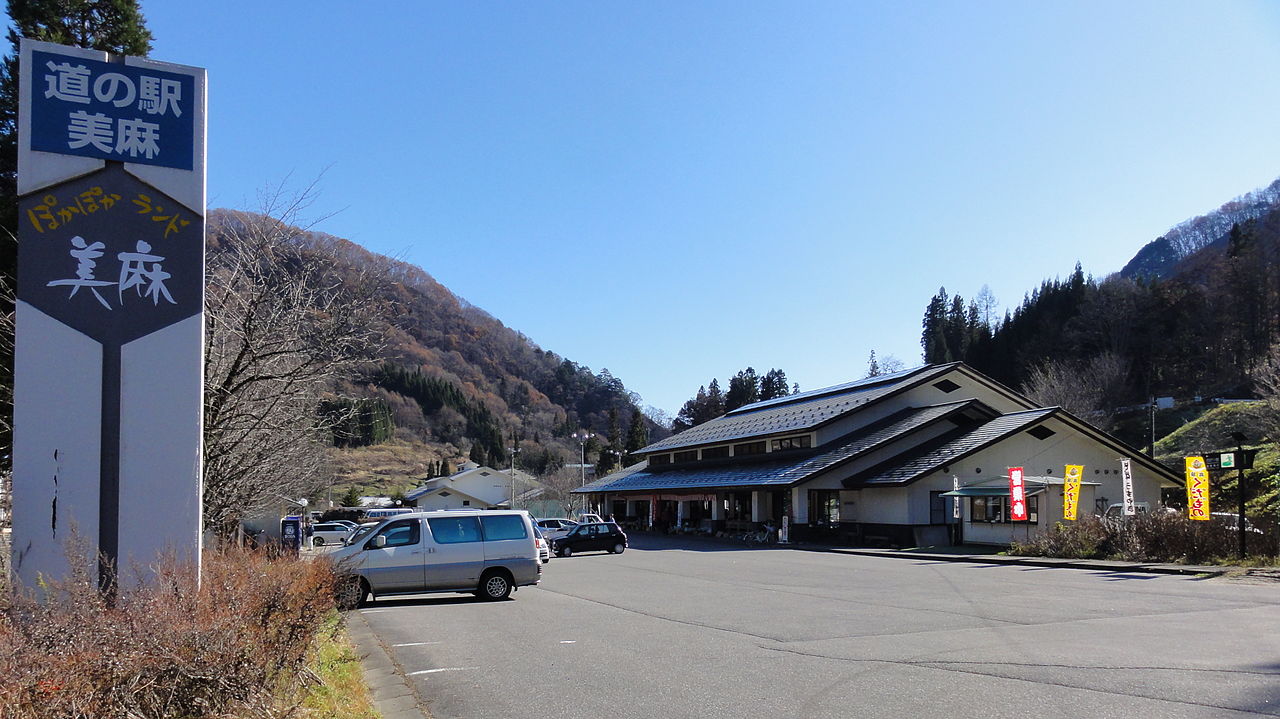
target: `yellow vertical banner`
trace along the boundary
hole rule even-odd
[[[1084,465],[1065,465],[1065,479],[1063,495],[1063,517],[1067,520],[1076,520],[1077,516],[1083,470]]]
[[[1193,520],[1210,520],[1209,475],[1204,459],[1199,456],[1185,457],[1187,485],[1187,495],[1188,517]]]

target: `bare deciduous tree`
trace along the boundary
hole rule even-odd
[[[1111,353],[1103,353],[1084,363],[1077,363],[1049,360],[1032,369],[1022,391],[1041,405],[1060,407],[1104,430],[1110,429],[1113,422],[1109,411],[1114,405],[1114,398],[1119,388],[1123,386],[1126,371],[1122,359]]]
[[[1273,345],[1265,359],[1251,370],[1250,375],[1259,398],[1264,402],[1264,406],[1259,413],[1261,428],[1272,441],[1280,441],[1280,344]]]
[[[266,201],[260,214],[223,212],[211,218],[206,291],[204,509],[205,525],[223,534],[234,531],[240,519],[254,511],[315,492],[325,484],[323,445],[336,418],[319,416],[319,403],[337,380],[351,377],[380,350],[385,310],[382,269],[338,262],[336,244],[320,241],[291,222],[305,204],[306,196],[282,203],[278,194]]]
[[[583,505],[583,495],[572,492],[582,487],[581,469],[577,468],[563,467],[540,478],[544,488],[542,499],[553,501],[559,504],[563,511],[565,516],[569,516],[576,509]]]

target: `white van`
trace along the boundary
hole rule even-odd
[[[403,514],[388,518],[368,532],[355,535],[350,543],[327,556],[337,565],[338,574],[346,577],[341,586],[339,602],[343,608],[355,608],[369,597],[436,592],[472,592],[482,599],[495,600],[506,599],[515,588],[538,584],[542,570],[530,517],[524,510],[438,510]]]

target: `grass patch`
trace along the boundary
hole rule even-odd
[[[374,708],[371,695],[364,681],[358,653],[346,633],[338,612],[332,611],[325,619],[312,645],[306,667],[315,679],[303,685],[294,698],[300,710],[296,716],[302,719],[378,719],[379,715]]]

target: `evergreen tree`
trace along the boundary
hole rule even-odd
[[[360,501],[361,495],[358,487],[352,485],[345,490],[339,499],[340,506],[347,507],[356,507],[360,506]]]
[[[924,362],[928,364],[938,364],[950,362],[952,358],[949,353],[945,333],[947,318],[948,295],[945,288],[940,288],[938,293],[930,301],[927,307],[922,325],[921,345],[923,350],[922,355]]]
[[[725,404],[725,399],[717,379],[713,379],[708,387],[706,403],[698,423],[705,422],[723,415],[726,411]]]
[[[648,444],[648,431],[645,423],[643,414],[639,409],[633,408],[630,424],[624,449],[628,456],[632,455],[638,450],[642,448]]]
[[[881,374],[881,370],[876,358],[875,350],[872,348],[868,362],[868,370],[866,376],[867,378],[876,377]]]
[[[751,366],[735,374],[729,383],[729,388],[724,400],[724,408],[726,412],[731,411],[743,406],[759,401],[759,378],[756,372]]]
[[[780,369],[775,368],[766,373],[762,378],[760,384],[760,401],[786,396],[789,394],[789,385],[788,380],[784,371]]]

